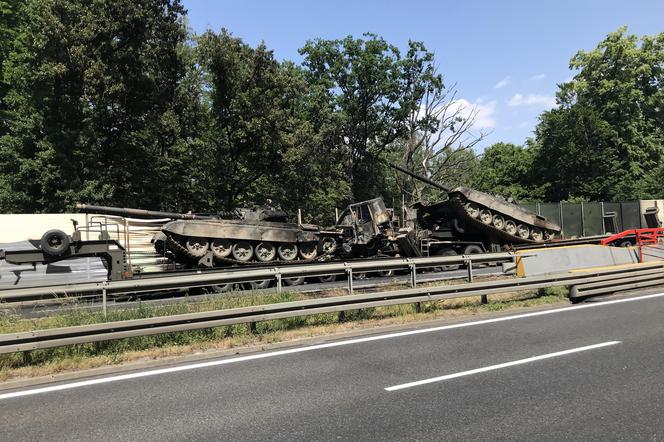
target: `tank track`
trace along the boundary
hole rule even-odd
[[[525,239],[516,235],[512,235],[503,230],[497,229],[492,225],[488,225],[482,222],[478,218],[474,218],[469,215],[465,208],[466,201],[458,196],[453,196],[450,201],[457,217],[463,222],[484,233],[504,240],[511,243],[522,244],[535,244],[548,242],[547,240],[537,241],[530,238]],[[532,225],[524,223],[522,223],[527,225],[532,230]],[[487,207],[477,204],[483,208],[491,209]],[[511,217],[506,216],[506,219],[511,219]],[[493,209],[492,212],[497,213]],[[505,215],[501,213],[504,217]]]
[[[327,260],[332,258],[333,254],[323,254],[311,259],[297,259],[289,261],[276,259],[269,261],[260,261],[253,259],[249,261],[241,261],[230,258],[215,258],[215,262],[221,262],[230,264],[241,265],[255,264],[268,265],[280,264],[285,265],[298,263],[299,264],[308,263]],[[166,244],[166,248],[171,250],[177,256],[181,256],[184,260],[183,264],[191,263],[192,260],[197,260],[198,258],[190,255],[185,247],[171,235],[167,235]]]

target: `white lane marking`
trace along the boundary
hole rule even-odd
[[[528,318],[592,308],[615,304],[645,300],[664,296],[664,292],[632,298],[627,298],[541,311],[462,323],[423,329],[419,329],[353,339],[276,351],[199,363],[112,376],[51,386],[0,394],[0,400],[49,392],[138,378],[215,366],[285,355],[355,344],[447,330],[503,322],[518,319]]]
[[[622,341],[611,341],[602,343],[546,354],[509,362],[480,368],[446,375],[412,382],[393,386],[384,389],[390,392],[418,386],[457,378],[504,368],[519,365],[566,355],[586,351],[619,344]]]

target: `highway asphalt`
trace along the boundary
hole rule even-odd
[[[664,292],[546,310],[497,314],[486,318],[436,324],[342,340],[330,340],[320,344],[172,366],[56,384],[0,392],[0,434],[3,440],[384,440],[654,440],[664,439]]]

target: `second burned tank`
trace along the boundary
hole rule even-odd
[[[448,200],[430,204],[416,203],[419,222],[426,228],[434,230],[444,225],[462,234],[469,228],[482,235],[499,241],[504,244],[536,243],[550,240],[561,233],[561,228],[556,224],[537,214],[497,196],[466,187],[458,187],[451,189],[402,167],[388,162],[389,166],[430,185],[444,191],[448,194]]]

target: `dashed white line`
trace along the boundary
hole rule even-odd
[[[615,345],[621,343],[621,341],[611,341],[562,351],[532,357],[475,369],[417,381],[407,383],[384,388],[390,392],[448,380],[480,373],[501,369],[509,367],[557,357]]]
[[[643,296],[606,301],[527,313],[435,327],[398,332],[321,344],[231,358],[216,360],[212,361],[144,371],[55,385],[0,394],[0,400],[49,392],[58,391],[125,380],[190,370],[247,361],[330,348],[420,334],[509,321],[514,320],[594,308],[610,305],[652,299],[664,296],[664,293],[657,293]]]

